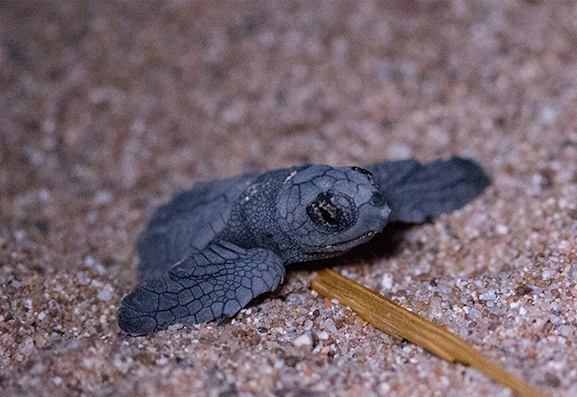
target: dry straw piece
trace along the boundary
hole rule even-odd
[[[319,272],[312,285],[313,289],[330,299],[336,299],[343,305],[348,306],[357,313],[360,317],[380,330],[399,339],[404,339],[417,345],[444,359],[454,363],[459,363],[476,369],[501,384],[524,396],[535,397],[543,395],[533,389],[529,385],[507,372],[499,365],[489,360],[463,340],[440,326],[424,318],[401,307],[390,300],[363,286],[329,269]]]

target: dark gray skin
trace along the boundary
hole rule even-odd
[[[446,161],[439,160],[423,165],[414,160],[406,160],[378,163],[365,168],[353,167],[334,168],[324,165],[294,167],[257,174],[246,174],[223,180],[197,184],[190,190],[178,194],[168,203],[158,208],[138,242],[140,284],[123,299],[118,315],[119,326],[126,333],[140,335],[163,330],[176,323],[187,325],[218,319],[220,323],[236,313],[258,295],[275,290],[283,281],[287,264],[338,256],[358,245],[367,242],[390,222],[421,223],[462,207],[483,192],[491,181],[480,167],[471,160],[454,157]]]

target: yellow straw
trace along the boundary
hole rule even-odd
[[[433,353],[442,358],[454,363],[459,363],[477,369],[490,378],[524,396],[531,397],[543,396],[521,380],[507,372],[499,365],[487,359],[479,352],[469,345],[465,341],[438,325],[397,305],[390,300],[363,286],[329,269],[319,272],[312,285],[313,289],[330,299],[337,299],[341,305],[348,306],[357,313],[360,317],[380,330],[399,339],[404,339]]]

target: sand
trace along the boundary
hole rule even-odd
[[[361,320],[351,310],[317,295],[309,288],[315,270],[329,266],[451,330],[542,393],[553,396],[577,396],[577,9],[573,1],[435,1],[279,2],[3,1],[0,8],[0,395],[18,395],[403,396],[511,396],[510,392],[474,370],[443,361],[405,342],[387,336]],[[493,185],[469,206],[426,225],[388,232],[342,258],[292,267],[282,289],[259,299],[222,326],[212,323],[130,338],[118,328],[115,315],[121,300],[137,281],[135,242],[155,208],[195,182],[313,162],[341,166],[412,157],[424,162],[454,155],[472,157],[492,175]]]

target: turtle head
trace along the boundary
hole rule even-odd
[[[290,239],[290,244],[282,249],[286,254],[285,263],[298,262],[318,259],[340,255],[358,245],[366,242],[383,229],[387,223],[390,210],[371,173],[359,167],[349,167],[335,168],[325,165],[318,165],[292,172],[284,181],[276,201],[277,220],[283,236],[283,240]]]

